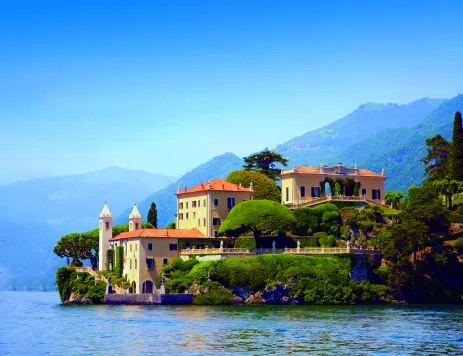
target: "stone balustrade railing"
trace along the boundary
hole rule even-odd
[[[361,249],[332,247],[328,248],[324,247],[318,248],[315,247],[311,248],[257,248],[253,249],[237,248],[222,248],[224,249],[216,248],[193,249],[181,250],[180,255],[247,255],[270,254],[345,254],[349,253],[354,254],[380,254],[380,250],[371,248],[365,249]]]

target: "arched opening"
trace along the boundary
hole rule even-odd
[[[131,284],[130,291],[130,293],[137,293],[136,288],[136,283],[134,280]]]
[[[154,290],[154,283],[151,281],[148,280],[144,282],[142,286],[142,293],[147,293],[152,294]]]

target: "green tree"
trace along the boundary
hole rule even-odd
[[[404,195],[401,191],[395,190],[396,191],[386,192],[385,195],[385,202],[387,205],[391,205],[395,208],[398,209],[401,201],[403,199]]]
[[[171,223],[167,224],[166,229],[175,229],[176,227],[176,223],[174,222],[169,222]]]
[[[281,195],[280,188],[276,185],[274,181],[263,174],[255,171],[238,170],[232,172],[227,176],[226,181],[236,184],[240,184],[244,187],[249,188],[252,182],[253,190],[253,199],[258,200],[272,200],[277,202],[281,202]]]
[[[440,194],[445,196],[446,200],[446,204],[451,210],[452,206],[452,199],[454,194],[458,193],[463,191],[463,181],[451,180],[445,179],[441,179],[443,180],[437,180],[432,183],[439,193]]]
[[[452,160],[451,158],[452,166],[452,172],[451,179],[459,181],[463,181],[463,136],[462,117],[461,112],[455,112],[454,123],[452,142]]]
[[[82,233],[80,237],[79,242],[81,248],[80,253],[81,253],[80,258],[83,259],[87,259],[91,262],[92,268],[98,268],[102,269],[106,266],[98,266],[99,242],[99,229],[94,229],[94,230],[87,232]],[[101,252],[104,253],[104,251]]]
[[[70,264],[69,258],[71,258],[73,262],[81,260],[82,252],[82,245],[80,240],[81,236],[79,233],[70,233],[72,234],[65,235],[60,238],[53,250],[53,252],[62,258],[67,257],[67,264]]]
[[[278,177],[280,173],[280,169],[275,167],[275,163],[279,163],[283,166],[287,166],[288,159],[284,158],[282,155],[267,149],[263,151],[249,156],[244,158],[245,163],[243,166],[244,169],[248,171],[256,171],[261,173],[274,180]]]
[[[450,157],[452,150],[452,144],[450,143],[439,134],[431,138],[426,138],[427,152],[427,156],[421,160],[427,166],[425,169],[425,174],[429,177],[426,179],[430,181],[443,179],[447,177],[449,173]]]
[[[274,201],[262,200],[251,200],[242,202],[233,207],[229,214],[220,227],[218,231],[220,235],[233,236],[238,236],[247,232],[252,232],[255,238],[259,238],[263,234],[274,234],[284,232],[292,229],[296,221],[291,211],[286,207]]]
[[[151,223],[154,228],[157,228],[157,211],[156,204],[153,202],[152,202],[148,213],[147,220],[148,223]]]
[[[399,219],[402,220],[418,221],[423,223],[429,227],[431,233],[438,233],[447,231],[449,225],[448,220],[448,214],[445,208],[441,203],[441,199],[436,188],[431,184],[426,184],[421,187],[412,186],[408,189],[405,206],[401,215],[399,215]]]

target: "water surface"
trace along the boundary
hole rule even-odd
[[[52,355],[103,354],[145,354],[149,353],[180,354],[249,354],[258,355],[281,354],[369,354],[392,355],[411,354],[415,355],[444,354],[463,355],[463,306],[235,306],[213,307],[179,306],[60,306],[57,293],[0,292],[0,354],[48,354]]]

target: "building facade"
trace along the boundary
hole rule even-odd
[[[135,205],[129,217],[129,231],[125,232],[113,237],[112,234],[112,216],[107,205],[106,203],[100,216],[100,236],[99,265],[101,270],[107,268],[111,269],[115,266],[106,266],[107,249],[112,249],[114,254],[114,261],[119,250],[118,247],[123,247],[123,274],[131,284],[132,290],[136,293],[154,293],[155,289],[158,288],[157,281],[164,265],[179,257],[179,240],[186,239],[204,239],[206,236],[196,229],[142,229],[142,217]]]
[[[176,227],[179,229],[191,229],[196,228],[203,234],[208,237],[218,237],[218,230],[221,224],[226,218],[229,212],[233,206],[243,201],[252,200],[253,196],[252,186],[249,188],[245,188],[239,185],[231,183],[221,179],[215,179],[188,189],[186,187],[181,191],[179,186],[177,193],[177,204]]]
[[[383,170],[381,173],[376,173],[366,169],[360,168],[347,168],[340,163],[333,167],[329,167],[321,165],[319,167],[311,166],[300,166],[287,171],[282,171],[280,176],[282,192],[281,201],[283,205],[298,205],[326,195],[330,193],[330,182],[335,184],[337,183],[350,188],[344,190],[349,195],[357,195],[367,199],[374,200],[380,202],[384,202],[384,184],[386,177]]]

